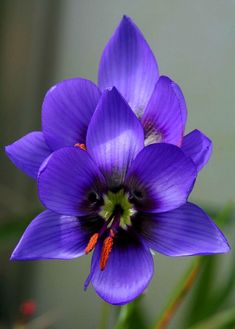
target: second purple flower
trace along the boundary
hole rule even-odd
[[[41,164],[52,152],[60,148],[77,144],[85,144],[87,129],[103,91],[115,87],[128,103],[133,111],[139,119],[144,129],[145,145],[161,142],[173,144],[182,148],[186,155],[190,156],[199,170],[206,164],[210,156],[212,148],[212,143],[204,134],[196,129],[184,137],[187,114],[186,104],[182,92],[177,84],[169,78],[164,76],[159,76],[158,64],[150,47],[139,29],[131,19],[124,16],[106,46],[100,60],[98,76],[98,87],[91,81],[80,78],[65,80],[52,87],[45,96],[42,108],[42,132],[36,131],[30,133],[5,148],[7,155],[16,166],[30,176],[36,178]]]

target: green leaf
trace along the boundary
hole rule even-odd
[[[211,314],[208,307],[211,294],[213,290],[213,285],[215,274],[217,270],[217,256],[206,256],[201,258],[201,272],[199,276],[198,281],[195,287],[193,298],[190,304],[190,308],[187,313],[187,325],[189,326],[203,319]]]
[[[202,258],[200,257],[195,257],[189,269],[186,272],[183,277],[177,285],[175,289],[172,294],[168,303],[161,313],[159,318],[155,322],[153,328],[159,329],[163,329],[168,327],[169,323],[172,319],[176,312],[179,306],[180,306],[191,289],[196,279],[198,274],[201,269],[201,262]]]
[[[215,218],[215,222],[222,228],[227,227],[225,226],[229,226],[233,223],[234,215],[234,205],[231,203],[229,203],[217,214]]]
[[[216,314],[208,319],[205,320],[189,328],[190,329],[230,329],[234,328],[235,322],[235,307],[233,307],[231,308]]]
[[[197,284],[195,288],[192,300],[187,315],[186,322],[188,327],[213,315],[213,313],[218,312],[221,308],[227,301],[235,285],[235,278],[234,274],[235,268],[235,258],[233,261],[229,273],[228,278],[222,278],[220,285],[216,284],[220,270],[222,258],[225,256],[221,255],[214,255],[212,256],[206,256],[202,257],[202,270]],[[228,227],[232,222],[233,215],[234,209],[232,205],[227,205],[214,219],[220,227]],[[211,213],[213,211],[208,211]]]

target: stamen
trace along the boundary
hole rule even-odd
[[[86,145],[82,143],[77,143],[73,146],[76,147],[77,147],[83,150],[86,150]]]
[[[93,250],[98,240],[99,234],[100,233],[96,233],[92,235],[85,250],[85,254],[87,254]]]
[[[112,250],[113,245],[114,233],[111,229],[111,235],[106,238],[103,243],[101,254],[100,263],[100,268],[102,272],[105,268],[107,264],[109,257],[110,254]]]

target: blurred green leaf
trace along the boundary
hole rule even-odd
[[[201,257],[201,270],[194,294],[193,298],[190,304],[190,308],[187,314],[188,319],[187,320],[187,326],[191,325],[200,321],[209,315],[210,315],[209,307],[209,297],[211,294],[213,287],[213,281],[217,268],[217,260],[216,256],[207,256],[205,257]]]
[[[198,274],[201,269],[201,264],[202,258],[200,257],[195,257],[192,262],[189,268],[181,279],[170,297],[170,299],[166,306],[155,323],[154,322],[153,328],[158,329],[162,329],[167,328],[169,324],[179,307],[180,306],[191,289],[197,278]]]
[[[235,307],[233,307],[229,309],[221,312],[191,327],[188,329],[233,329],[235,324]]]
[[[229,270],[228,278],[223,278],[219,286],[216,282],[221,265],[221,255],[215,255],[211,256],[202,256],[202,270],[191,301],[189,311],[187,312],[186,327],[194,325],[199,322],[213,315],[214,313],[219,311],[223,305],[227,302],[233,289],[235,285],[235,260],[234,258],[230,269]],[[214,218],[217,224],[221,227],[228,227],[232,222],[234,211],[233,205],[228,205]]]
[[[229,271],[228,278],[223,280],[220,284],[220,285],[215,292],[211,297],[209,301],[210,308],[209,308],[211,312],[212,313],[216,311],[227,302],[231,295],[234,291],[235,283],[235,274],[234,276],[235,270],[235,259],[234,257]]]
[[[118,319],[116,324],[115,329],[146,329],[147,327],[147,323],[143,308],[141,304],[142,296],[141,296],[129,304],[128,304],[121,307]]]
[[[232,224],[234,216],[234,204],[230,203],[229,203],[216,215],[214,219],[217,224],[222,228],[223,228]]]

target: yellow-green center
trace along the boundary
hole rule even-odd
[[[131,217],[134,213],[133,205],[129,202],[128,197],[128,196],[123,190],[119,190],[119,191],[115,193],[110,191],[104,196],[104,204],[101,210],[100,214],[107,222],[114,215],[115,211],[117,208],[121,209],[120,220],[120,226],[125,229],[127,226],[131,224]],[[111,226],[112,222],[110,222]]]

